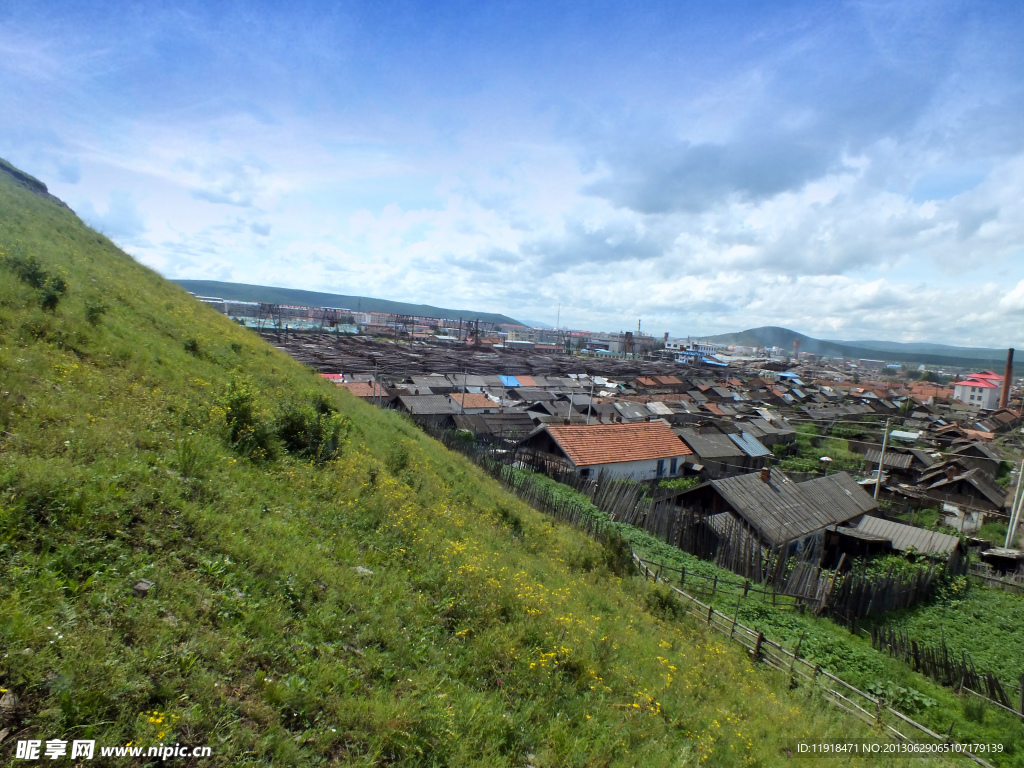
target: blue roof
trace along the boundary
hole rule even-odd
[[[723,367],[727,367],[727,364],[716,360],[711,359],[707,357],[702,358],[703,363],[716,366]]]
[[[727,436],[745,453],[749,456],[754,457],[769,456],[773,453],[751,434],[742,431],[740,435],[730,434]]]
[[[507,387],[517,387],[521,386],[517,378],[513,376],[500,376],[499,377],[503,385]]]

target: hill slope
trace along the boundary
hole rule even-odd
[[[0,619],[0,758],[12,758],[15,739],[95,739],[98,745],[209,745],[213,756],[187,765],[717,765],[768,765],[800,740],[866,734],[808,695],[789,691],[786,676],[756,670],[739,651],[694,625],[666,619],[673,606],[663,593],[608,571],[601,546],[529,509],[391,411],[376,410],[334,387],[137,263],[52,201],[31,193],[0,171]]]
[[[239,301],[254,301],[305,306],[346,308],[353,311],[389,313],[441,319],[452,319],[477,320],[497,324],[521,324],[515,320],[504,315],[466,310],[441,308],[428,305],[407,303],[375,298],[327,293],[295,289],[203,280],[174,280],[191,293],[202,296],[210,296]]]
[[[1002,371],[1005,364],[1006,350],[981,348],[970,348],[936,344],[875,341],[837,341],[821,340],[784,328],[773,326],[765,326],[734,333],[703,337],[708,341],[719,344],[764,347],[776,346],[792,351],[794,341],[799,339],[801,351],[827,356],[851,359],[883,359],[891,363],[906,363],[971,368],[992,368]],[[1015,370],[1024,370],[1024,366],[1015,366]]]

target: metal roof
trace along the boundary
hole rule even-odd
[[[520,381],[516,377],[512,376],[499,376],[503,386],[508,387],[517,387],[521,386]]]
[[[700,434],[688,428],[681,428],[673,431],[704,461],[719,458],[739,458],[745,455],[744,451],[724,434]]]
[[[875,501],[845,472],[818,478],[802,483],[795,483],[778,470],[770,471],[768,481],[763,480],[760,473],[752,473],[710,482],[711,487],[770,544],[777,545],[803,537],[828,526],[844,522],[877,508]]]
[[[913,551],[924,554],[949,555],[959,544],[958,537],[866,515],[860,520],[855,529],[859,532],[891,541],[894,549],[902,552]]]
[[[885,457],[884,467],[888,468],[907,469],[911,466],[914,456],[908,453],[902,453],[886,450]],[[872,465],[877,465],[881,456],[881,450],[877,448],[869,448],[865,454],[865,462]]]
[[[671,408],[664,403],[659,401],[654,401],[646,404],[647,409],[652,413],[661,416],[669,416],[675,413]]]
[[[454,413],[454,408],[446,395],[403,395],[398,398],[399,402],[413,415],[445,415]]]
[[[742,432],[739,434],[729,434],[727,437],[733,442],[745,453],[749,456],[754,458],[774,455],[771,451],[766,447],[752,434],[748,432]]]

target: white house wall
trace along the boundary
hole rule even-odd
[[[631,478],[635,480],[648,480],[657,478],[657,459],[643,461],[623,462],[594,465],[587,467],[579,467],[578,470],[591,469],[590,476],[595,479],[602,472],[607,476],[615,478]],[[683,455],[676,458],[677,468],[676,475],[670,474],[672,457],[664,458],[664,474],[660,477],[669,478],[674,477],[681,472],[687,456]]]

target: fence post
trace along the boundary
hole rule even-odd
[[[681,569],[680,588],[682,588],[685,582],[685,566],[682,566]],[[1024,677],[1022,677],[1022,680],[1024,680]],[[1022,688],[1024,688],[1024,685],[1022,685]]]
[[[762,632],[758,632],[756,639],[754,648],[752,654],[753,661],[758,661],[761,651],[761,646],[764,639],[764,636]]]
[[[718,576],[717,572],[714,578],[712,591],[711,596],[713,598],[716,592],[717,586]]]
[[[740,605],[741,601],[738,599],[731,630],[730,633],[730,638],[733,638],[738,619],[738,613],[740,609]]]
[[[795,663],[799,655],[800,648],[802,644],[802,640],[806,632],[803,632],[798,639],[798,642],[793,652],[793,659],[791,665],[790,671],[790,675],[791,685],[793,684],[793,676],[795,668]]]
[[[708,613],[707,622],[709,626],[711,623],[713,612],[713,607],[709,605],[708,608]]]

